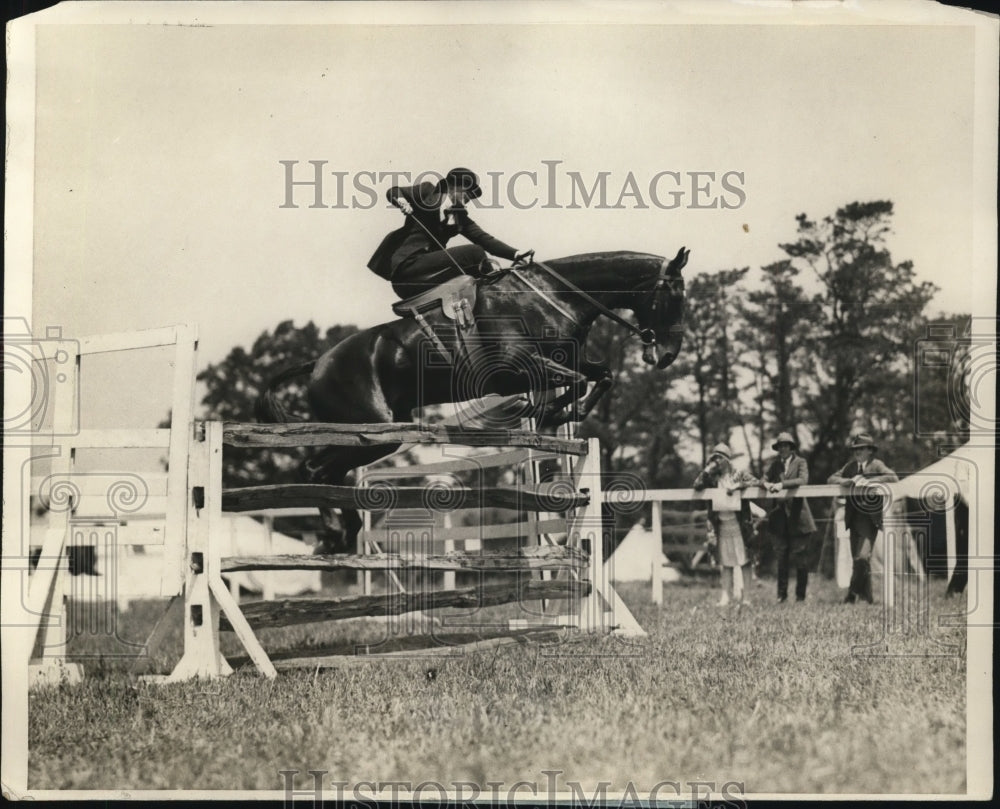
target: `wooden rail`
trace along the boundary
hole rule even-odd
[[[270,656],[277,671],[304,667],[309,670],[369,666],[376,660],[401,661],[413,660],[418,661],[428,657],[446,658],[513,645],[542,644],[566,644],[575,639],[561,632],[558,625],[539,628],[512,630],[497,637],[484,637],[472,633],[420,635],[396,638],[373,645],[359,644],[355,642],[334,644],[300,650],[296,649],[276,651]],[[249,662],[248,658],[234,658],[231,662],[236,669]],[[497,631],[491,628],[490,635]]]
[[[526,521],[492,524],[482,524],[444,528],[415,525],[403,526],[383,524],[376,528],[362,530],[359,535],[360,540],[382,542],[394,534],[404,535],[409,532],[419,533],[428,533],[435,543],[471,539],[487,540],[525,538],[539,534],[562,534],[567,532],[567,521],[563,518],[536,519],[533,524]]]
[[[772,494],[762,487],[750,487],[737,492],[734,496],[743,499],[772,499],[777,500],[803,497],[807,498],[847,496],[853,493],[862,494],[867,491],[874,495],[885,486],[891,493],[894,483],[874,483],[860,489],[852,489],[851,485],[842,486],[834,484],[812,484],[784,490]],[[636,499],[649,502],[653,501],[668,502],[711,501],[719,494],[718,489],[710,488],[699,490],[689,489],[652,489],[635,493]]]
[[[537,546],[514,552],[453,552],[442,554],[398,554],[394,553],[303,555],[281,555],[222,558],[220,572],[262,570],[396,570],[501,571],[533,571],[566,569],[585,570],[589,556],[581,550],[564,546]]]
[[[544,599],[567,599],[589,596],[591,589],[590,582],[567,580],[528,580],[517,583],[467,587],[444,591],[425,591],[320,599],[290,599],[278,601],[248,603],[239,607],[250,628],[257,629],[369,616],[384,616],[449,607],[459,607],[473,609],[520,601],[534,601]],[[220,620],[220,629],[225,632],[234,630],[224,614]]]
[[[853,497],[871,500],[873,505],[881,498],[881,508],[886,511],[898,495],[903,482],[887,483],[878,482],[857,486],[850,484],[820,484],[799,486],[774,493],[769,492],[762,486],[749,487],[735,492],[731,495],[716,487],[700,490],[690,489],[654,489],[635,493],[638,499],[652,504],[652,532],[660,541],[658,547],[663,548],[662,538],[666,534],[662,518],[664,502],[686,502],[709,501],[716,510],[739,510],[742,500],[769,500],[778,501],[799,498],[822,498]],[[651,561],[652,600],[656,605],[662,604],[662,567],[657,553]],[[953,516],[948,516],[947,537],[954,537]],[[893,580],[890,576],[887,586],[891,588]],[[953,546],[953,540],[949,539],[949,547]]]
[[[342,424],[310,422],[267,425],[229,422],[223,424],[223,443],[232,446],[267,448],[309,446],[367,446],[393,444],[455,444],[467,446],[506,447],[525,447],[581,456],[587,454],[587,442],[582,439],[572,439],[540,435],[531,432],[512,430],[473,431],[438,425],[418,427],[410,423]]]
[[[585,493],[568,491],[565,484],[541,484],[530,488],[442,486],[409,487],[385,484],[362,488],[317,484],[281,484],[224,490],[222,497],[222,511],[237,512],[276,508],[327,507],[383,511],[400,508],[420,508],[438,511],[449,511],[464,508],[494,507],[511,509],[560,512],[587,505],[590,497]]]

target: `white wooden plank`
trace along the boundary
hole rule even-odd
[[[62,446],[79,449],[165,449],[169,447],[170,429],[137,428],[135,429],[85,429],[74,432],[70,430],[58,430],[54,438],[46,439],[45,444]]]
[[[76,506],[72,514],[72,520],[79,521],[116,519],[120,521],[126,521],[130,519],[165,519],[167,511],[168,500],[166,496],[148,497],[138,510],[128,511],[119,511],[109,502],[106,496],[96,495],[86,495],[76,498]]]
[[[429,462],[416,465],[400,467],[382,467],[366,470],[363,478],[370,481],[376,480],[443,474],[454,472],[521,464],[528,461],[533,451],[522,449],[448,459],[440,462]],[[533,455],[540,460],[563,457],[559,453],[545,452],[537,452]]]
[[[301,517],[317,517],[320,511],[315,507],[298,508],[264,509],[239,512],[241,517],[267,517],[278,518]]]
[[[79,340],[79,352],[81,356],[135,349],[150,348],[173,345],[177,343],[179,335],[184,334],[190,327],[183,325],[154,328],[129,332],[115,333],[85,337]]]
[[[428,527],[432,532],[432,543],[458,540],[481,539],[486,540],[527,536],[527,525],[524,521],[506,524],[447,528]],[[362,540],[384,541],[389,533],[405,533],[402,528],[381,526],[383,527],[362,532]],[[543,533],[566,533],[566,520],[560,518],[538,522],[538,530]]]
[[[105,495],[109,486],[117,479],[127,480],[132,476],[140,478],[146,492],[150,496],[164,497],[167,493],[167,475],[161,472],[153,473],[129,473],[129,478],[116,471],[91,471],[74,473],[68,479],[61,475],[47,474],[36,474],[31,477],[31,495],[43,494],[56,481],[68,480],[83,495]]]
[[[797,497],[808,497],[812,498],[844,496],[850,493],[850,488],[831,484],[812,484],[772,494],[761,488],[752,488],[741,491],[740,496],[743,500],[772,499],[785,499]],[[698,491],[692,489],[651,489],[640,493],[642,501],[680,502],[687,501],[711,501],[713,489]],[[876,484],[887,489],[894,495],[894,484]]]

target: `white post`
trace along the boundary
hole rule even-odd
[[[589,534],[591,541],[589,570],[591,587],[591,595],[580,600],[579,625],[583,630],[592,631],[613,627],[616,634],[624,636],[645,636],[645,632],[626,605],[617,594],[609,580],[603,557],[603,523],[601,506],[603,502],[599,439],[593,438],[588,440],[588,453],[579,463],[581,473],[575,476],[576,485],[590,489],[590,503],[582,513],[567,526],[570,539],[580,545],[584,536]],[[607,612],[602,603],[607,602]]]
[[[40,657],[29,660],[29,683],[65,679],[74,682],[82,677],[82,667],[78,664],[66,665],[67,623],[68,549],[73,543],[71,513],[76,504],[69,502],[64,507],[49,511],[49,522],[37,568],[28,580],[28,619],[38,627],[36,641],[40,646]],[[75,456],[71,437],[79,427],[76,404],[80,389],[80,354],[74,341],[47,342],[45,358],[40,359],[43,363],[62,355],[73,358],[60,366],[59,372],[66,375],[66,383],[50,388],[53,417],[51,429],[60,452],[51,465],[51,473],[71,483],[74,470]]]
[[[362,556],[367,554],[370,546],[369,539],[372,535],[372,527],[373,523],[370,509],[365,509],[361,511],[362,521],[362,529],[356,540],[355,554]],[[372,594],[372,575],[370,570],[366,569],[360,572],[360,581],[363,596]],[[357,472],[357,484],[359,488],[367,486],[367,469],[363,467]],[[385,520],[387,515],[383,515],[383,525]]]
[[[898,562],[897,555],[897,530],[890,521],[890,512],[892,500],[891,496],[883,499],[882,527],[883,547],[883,610],[885,631],[887,635],[899,630],[899,610],[896,604],[896,571]]]
[[[662,547],[663,543],[662,532],[662,501],[655,500],[651,502],[652,510],[651,530],[653,535],[651,567],[652,579],[652,600],[655,605],[662,606],[663,601],[662,566]]]
[[[222,579],[220,548],[212,539],[222,527],[222,424],[218,422],[204,422],[197,425],[191,441],[188,469],[190,496],[185,562],[184,613],[184,654],[167,681],[172,682],[199,677],[214,678],[230,674],[233,670],[220,651],[219,615],[224,612],[236,635],[261,673],[270,678],[276,677],[277,673]]]
[[[204,422],[196,426],[190,445],[188,466],[189,502],[187,521],[187,539],[184,558],[184,608],[183,612],[184,654],[167,680],[171,682],[200,677],[213,678],[230,674],[233,670],[221,653],[219,642],[219,609],[210,589],[212,531],[221,529],[216,516],[221,514],[216,498],[221,496],[221,482],[213,486],[213,471],[221,472],[221,434],[216,423]]]
[[[950,584],[957,562],[957,546],[955,516],[956,494],[949,486],[948,499],[945,509],[946,543],[947,564],[946,575],[946,581]]]
[[[274,586],[274,573],[271,571],[264,571],[261,577],[262,597],[263,601],[273,601],[275,597]],[[263,525],[267,533],[266,546],[266,553],[268,556],[273,555],[273,541],[274,521],[272,515],[266,515],[263,520]]]
[[[189,493],[187,480],[188,468],[187,459],[193,426],[196,365],[198,342],[197,329],[191,326],[176,326],[175,332],[173,388],[171,405],[170,444],[168,452],[168,482],[164,545],[164,565],[161,581],[161,596],[172,597],[181,593],[184,580],[188,502]]]
[[[456,576],[455,571],[450,570],[443,573],[442,582],[442,586],[444,590],[453,590],[456,586]],[[452,512],[446,511],[443,516],[443,525],[446,530],[453,527]],[[455,540],[451,539],[444,540],[444,552],[449,553],[454,551],[456,546]],[[429,552],[434,553],[433,549],[428,549]]]
[[[245,574],[236,572],[229,575],[229,591],[234,601],[238,604],[240,601],[240,583]],[[228,546],[234,554],[237,546],[237,532],[235,520],[227,520],[229,535]]]

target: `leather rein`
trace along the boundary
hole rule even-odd
[[[531,263],[545,272],[558,282],[596,308],[600,314],[605,316],[627,329],[630,333],[639,337],[644,347],[644,352],[654,347],[656,342],[655,330],[649,328],[643,329],[631,323],[575,285],[542,261],[533,260]],[[578,321],[576,317],[523,275],[515,266],[509,271],[543,298],[547,303],[573,322],[578,325]],[[672,260],[663,258],[656,283],[649,294],[654,295],[666,285],[669,279],[666,273]]]

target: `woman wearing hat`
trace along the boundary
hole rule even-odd
[[[738,515],[736,511],[715,511],[710,508],[708,512],[709,524],[715,535],[722,576],[723,593],[719,602],[720,606],[728,605],[734,597],[734,581],[737,569],[741,569],[742,585],[740,600],[745,604],[749,604],[749,595],[751,574],[750,563],[743,536],[743,526],[750,526],[749,501],[743,501]],[[724,487],[731,496],[735,491],[759,485],[759,481],[747,472],[735,470],[732,463],[733,453],[725,443],[719,443],[713,447],[708,464],[695,480],[693,488],[699,491],[707,488]]]
[[[862,496],[847,496],[845,507],[845,522],[849,533],[853,564],[852,576],[845,603],[853,603],[859,598],[873,604],[873,598],[870,561],[876,536],[882,525],[883,498]],[[896,482],[899,477],[880,460],[874,457],[877,448],[871,436],[862,432],[851,441],[850,448],[855,456],[844,467],[829,477],[828,483],[864,487],[865,483]]]
[[[478,198],[482,192],[476,175],[467,168],[454,168],[437,184],[426,182],[408,187],[394,186],[387,191],[388,202],[400,208],[406,217],[405,225],[386,236],[368,263],[369,270],[392,282],[394,290],[402,298],[408,298],[464,273],[481,278],[492,269],[487,254],[511,260],[525,259],[534,251],[518,251],[485,232],[471,219],[465,206],[469,200]],[[473,243],[451,248],[446,247],[449,240],[460,234]]]
[[[794,498],[781,501],[771,508],[766,521],[767,529],[773,538],[777,560],[777,595],[779,602],[786,602],[790,567],[794,566],[796,573],[796,601],[805,601],[809,568],[813,564],[814,544],[812,540],[816,527],[808,504],[804,498]],[[808,484],[808,466],[806,460],[797,453],[797,443],[789,432],[781,432],[771,447],[778,452],[778,457],[770,463],[765,474],[766,488],[772,493]]]

